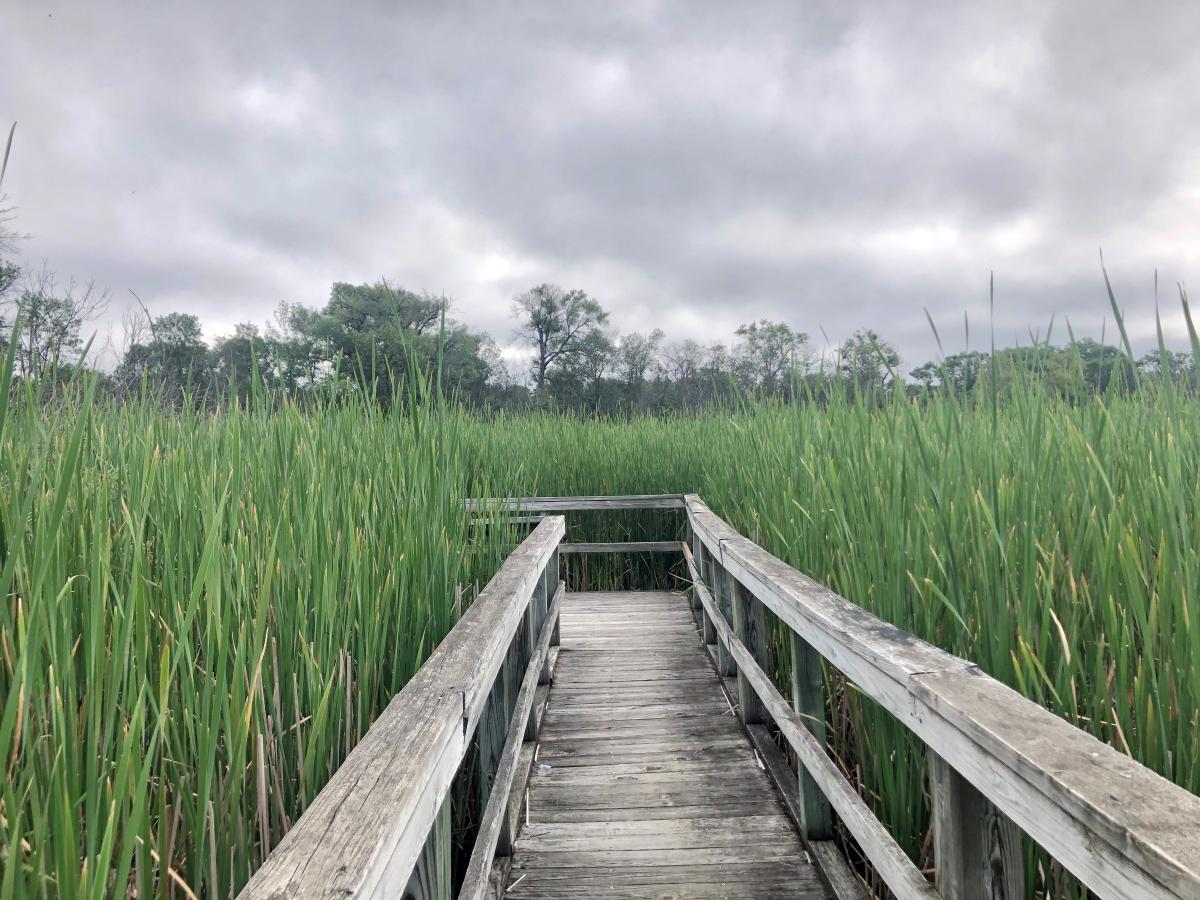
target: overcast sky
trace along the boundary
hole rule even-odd
[[[508,341],[512,295],[542,280],[585,289],[606,305],[618,332],[662,327],[674,339],[728,340],[740,321],[784,319],[823,344],[867,325],[897,343],[908,369],[935,353],[926,307],[950,351],[962,348],[965,312],[974,348],[987,346],[987,273],[995,269],[997,339],[1009,343],[1068,317],[1077,334],[1114,333],[1097,255],[1101,246],[1136,343],[1153,341],[1155,268],[1168,332],[1181,345],[1185,334],[1174,284],[1194,274],[1200,261],[1200,3],[799,3],[253,3],[0,2],[0,121],[20,121],[5,187],[24,233],[23,262],[46,260],[62,275],[96,279],[113,290],[112,323],[138,293],[155,315],[178,309],[197,314],[213,336],[244,320],[266,322],[279,300],[323,304],[331,282],[378,280],[452,296],[457,317]]]

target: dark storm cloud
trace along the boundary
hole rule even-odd
[[[403,4],[38,4],[20,1],[0,11],[0,117],[22,121],[7,186],[29,240],[24,255],[113,286],[120,304],[131,287],[157,312],[187,308],[216,333],[246,319],[265,321],[279,300],[321,303],[331,281],[378,278],[454,296],[459,317],[506,339],[511,294],[543,279],[586,288],[609,307],[620,330],[662,327],[674,338],[720,339],[752,317],[784,318],[822,343],[866,325],[893,339],[913,364],[933,352],[926,307],[951,351],[962,346],[966,312],[973,346],[986,347],[988,271],[997,271],[996,335],[1004,343],[1069,318],[1077,333],[1098,334],[1108,312],[1096,248],[1104,245],[1135,336],[1153,338],[1152,271],[1159,268],[1168,332],[1181,332],[1167,287],[1194,269],[1200,185],[1195,109],[1197,8],[1191,5],[831,3]]]

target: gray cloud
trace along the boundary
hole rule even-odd
[[[1200,11],[1195,5],[831,3],[399,4],[46,4],[11,0],[0,13],[0,118],[21,120],[7,187],[30,239],[23,255],[115,289],[114,322],[131,287],[156,311],[192,310],[214,334],[246,319],[265,321],[279,300],[321,304],[332,280],[390,279],[409,288],[449,293],[461,318],[506,339],[510,296],[543,279],[586,288],[604,302],[623,331],[662,326],[672,338],[727,339],[741,320],[784,317],[822,343],[869,325],[895,341],[910,365],[934,353],[923,309],[929,309],[949,349],[961,347],[965,311],[975,347],[987,346],[987,272],[997,271],[996,338],[1005,343],[1069,318],[1078,335],[1113,331],[1096,253],[1102,245],[1137,340],[1154,339],[1153,271],[1159,269],[1167,334],[1182,339],[1182,319],[1168,287],[1196,268],[1200,171],[1194,98],[1200,67],[1194,48]]]

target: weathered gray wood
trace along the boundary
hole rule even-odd
[[[851,871],[841,851],[833,841],[814,841],[809,843],[808,848],[815,864],[822,874],[833,900],[869,900],[872,894],[862,880]]]
[[[411,875],[403,896],[412,900],[449,900],[453,895],[451,877],[451,838],[450,803],[446,799],[441,805],[433,826]]]
[[[663,494],[659,495],[596,496],[560,497],[500,498],[483,500],[471,499],[464,501],[469,511],[476,512],[494,509],[501,509],[525,513],[548,512],[563,512],[597,510],[642,509],[682,509],[684,505],[683,494]]]
[[[751,725],[747,729],[752,743],[763,765],[764,770],[779,792],[788,815],[803,836],[804,815],[796,774],[765,725]],[[863,900],[867,895],[863,883],[851,873],[844,857],[832,841],[806,839],[806,846],[835,900]]]
[[[642,896],[797,896],[814,899],[823,895],[797,837],[702,651],[697,646],[695,628],[669,624],[690,619],[689,600],[677,594],[617,593],[603,596],[568,594],[561,614],[563,641],[528,791],[527,823],[516,841],[507,896]],[[753,883],[708,884],[699,873],[749,861],[755,865]],[[586,871],[618,867],[629,876],[611,885],[589,879]],[[580,869],[579,878],[559,881],[547,874],[565,868]],[[648,609],[671,611],[651,619],[624,612]],[[653,645],[639,635],[647,628],[658,629]],[[669,880],[648,873],[672,871]]]
[[[682,552],[680,542],[676,541],[638,541],[634,542],[601,542],[579,543],[564,543],[560,545],[560,552],[566,554],[591,554],[674,553]]]
[[[1117,898],[1200,897],[1200,799],[1173,784],[978,671],[976,667],[882,621],[791,568],[730,528],[693,495],[687,497],[689,523],[711,552],[772,611],[867,694],[891,712],[1060,863],[1101,896]]]
[[[1019,830],[945,761],[930,750],[928,762],[937,886],[944,900],[1011,900],[1024,897],[1024,863]]]
[[[824,679],[819,654],[793,631],[790,638],[792,707],[821,747],[826,746],[825,695]],[[798,793],[803,814],[802,832],[808,840],[828,840],[832,838],[832,819],[829,803],[803,766],[798,764]]]
[[[519,767],[522,747],[537,694],[540,673],[549,651],[553,624],[558,615],[564,592],[561,585],[549,607],[546,618],[530,657],[518,692],[513,700],[511,712],[503,742],[503,749],[490,784],[476,840],[464,879],[458,895],[463,900],[479,900],[486,893],[493,857],[511,855],[512,835],[509,816],[509,799]],[[484,754],[481,743],[480,758]]]
[[[490,686],[495,680],[542,570],[566,531],[562,517],[545,519],[504,562],[495,576],[413,678],[391,702],[239,895],[246,900],[346,897],[395,897],[403,893],[473,736]]]
[[[925,879],[839,770],[765,673],[760,669],[753,657],[732,632],[731,628],[719,615],[712,597],[704,590],[701,596],[738,667],[739,672],[757,693],[761,703],[832,806],[894,895],[901,900],[932,900],[938,893]]]
[[[745,863],[634,866],[626,865],[594,868],[574,867],[556,867],[512,872],[520,881],[512,880],[505,896],[512,898],[555,898],[559,900],[575,900],[582,897],[615,896],[631,900],[661,900],[665,897],[692,898],[722,898],[726,900],[749,900],[753,898],[792,898],[823,899],[819,883],[810,867],[801,862],[777,860],[767,867],[755,862]]]
[[[734,633],[751,654],[760,668],[766,669],[768,662],[763,606],[731,577],[726,575],[726,586],[731,598]],[[744,676],[738,673],[738,687],[739,715],[744,724],[757,724],[764,721],[764,711],[756,694]]]

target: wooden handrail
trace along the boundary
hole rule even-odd
[[[718,567],[847,677],[923,740],[932,751],[931,771],[942,761],[959,780],[952,798],[939,798],[940,778],[934,783],[935,819],[947,833],[934,837],[939,850],[969,843],[970,835],[948,833],[953,829],[982,830],[979,814],[992,804],[1098,895],[1120,899],[1200,896],[1200,799],[981,672],[974,664],[949,654],[879,619],[779,560],[722,521],[694,494],[685,499],[692,534]],[[984,882],[983,868],[939,884],[946,897],[978,896],[969,881]],[[781,712],[758,665],[750,681],[773,712]],[[755,661],[741,642],[731,643],[737,662],[745,666]],[[709,599],[706,615],[726,615]],[[970,792],[978,792],[987,804],[970,803]],[[939,858],[939,869],[956,863]],[[962,850],[979,856],[979,848]]]
[[[477,512],[499,509],[526,513],[601,510],[684,509],[684,494],[659,494],[654,495],[603,496],[499,498],[486,500],[472,499],[465,500],[468,511]]]
[[[296,898],[377,898],[402,896],[445,806],[447,794],[485,711],[494,710],[493,689],[536,590],[546,591],[542,606],[550,599],[545,574],[566,531],[563,518],[557,515],[543,520],[512,554],[417,673],[391,702],[238,896],[243,900],[280,900]],[[534,633],[523,657],[533,656]],[[501,741],[510,723],[500,722]],[[545,628],[554,629],[547,617]]]

